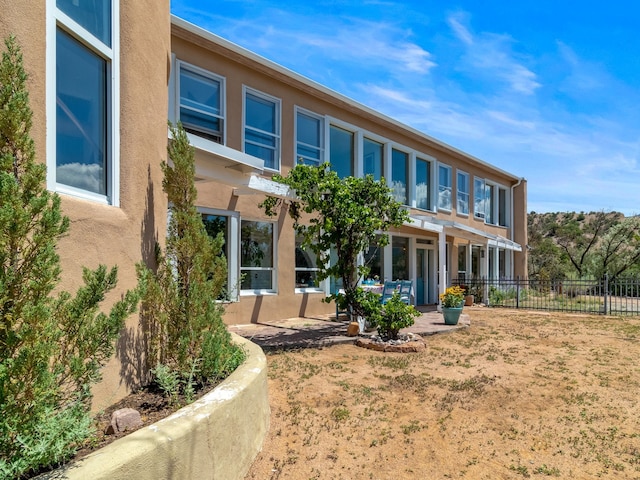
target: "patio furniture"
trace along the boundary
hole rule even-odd
[[[400,284],[400,292],[401,300],[407,305],[411,303],[412,281],[410,280],[403,280],[399,282]]]
[[[380,301],[383,305],[386,304],[396,291],[399,291],[400,287],[400,283],[396,281],[385,281],[381,295]]]

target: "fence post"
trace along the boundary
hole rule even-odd
[[[516,278],[516,306],[517,310],[519,308],[520,290],[520,278],[518,275]]]
[[[609,274],[605,273],[603,282],[604,286],[604,315],[608,315],[608,275]]]

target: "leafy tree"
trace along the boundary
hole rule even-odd
[[[205,384],[228,375],[244,360],[244,352],[240,347],[232,343],[230,335],[222,320],[223,306],[217,299],[221,296],[227,276],[226,263],[222,254],[223,237],[219,235],[214,239],[208,236],[201,216],[195,206],[197,191],[194,185],[195,166],[193,149],[182,126],[170,126],[172,139],[167,149],[172,165],[161,163],[164,174],[163,187],[171,207],[165,254],[158,247],[157,260],[158,268],[155,272],[142,264],[137,265],[143,299],[141,309],[147,327],[150,340],[149,362],[156,372],[165,371],[176,374],[181,381],[183,389],[188,393],[195,383]]]
[[[358,282],[369,270],[367,265],[358,265],[359,256],[370,246],[384,247],[389,241],[387,231],[392,227],[399,227],[409,218],[408,213],[391,195],[391,191],[384,180],[376,181],[369,175],[363,178],[347,177],[342,179],[326,164],[315,166],[299,164],[290,171],[286,177],[275,175],[274,180],[285,184],[294,190],[299,200],[291,203],[288,210],[297,233],[303,238],[303,247],[311,249],[316,255],[319,281],[331,276],[341,280],[344,295],[333,294],[327,298],[336,300],[354,316],[367,316],[368,309],[364,305],[371,305],[359,291]],[[280,200],[269,196],[262,204],[267,214],[274,215],[276,207],[281,204]],[[331,262],[331,249],[337,254],[337,261]]]
[[[612,281],[621,275],[637,268],[640,262],[640,217],[629,217],[614,225],[608,229],[599,242],[591,258],[590,273],[599,278],[607,274]]]
[[[113,354],[115,341],[128,315],[133,312],[137,303],[137,295],[128,291],[112,308],[109,314],[99,313],[99,305],[117,283],[117,269],[100,266],[95,270],[84,269],[84,284],[74,296],[66,292],[53,294],[61,278],[61,269],[56,247],[58,239],[69,231],[69,218],[62,216],[59,197],[45,189],[46,166],[35,162],[34,144],[30,136],[32,117],[20,50],[14,37],[8,37],[0,66],[0,478],[18,478],[29,472],[65,460],[91,432],[90,401],[90,385],[100,380],[100,368]]]
[[[560,223],[556,233],[555,240],[559,247],[564,251],[579,277],[583,276],[587,273],[587,269],[589,262],[589,255],[592,254],[596,247],[599,239],[607,230],[620,221],[622,214],[607,214],[604,212],[595,212],[586,217],[582,222],[577,219],[575,213],[567,213]]]

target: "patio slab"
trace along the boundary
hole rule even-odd
[[[297,348],[318,348],[335,344],[346,343],[354,343],[357,337],[350,337],[346,335],[349,322],[346,316],[341,315],[337,320],[334,314],[325,316],[301,317],[275,320],[271,322],[229,325],[228,330],[250,340],[266,350],[273,350]],[[436,307],[418,307],[423,314],[415,320],[414,326],[401,330],[423,336],[449,332],[470,327],[470,319],[466,312],[462,314],[457,325],[445,325],[442,314],[436,311]],[[372,336],[376,331],[361,334],[361,336]]]

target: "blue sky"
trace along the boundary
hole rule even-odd
[[[537,212],[592,211],[620,211],[627,215],[640,214],[640,39],[637,32],[640,4],[632,1],[519,0],[406,1],[294,0],[279,2],[259,0],[172,0],[172,13],[351,98],[528,181],[528,210]]]

